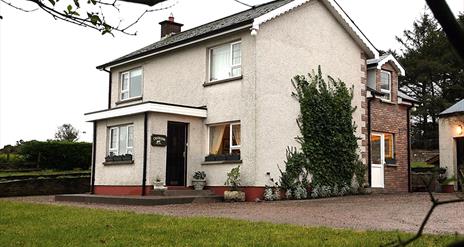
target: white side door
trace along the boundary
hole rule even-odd
[[[383,134],[372,133],[371,138],[371,188],[384,188],[384,173],[385,155],[384,157],[385,151],[385,138]]]

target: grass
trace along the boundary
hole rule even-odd
[[[411,165],[412,168],[429,168],[434,167],[434,165],[426,163],[427,162],[412,162]]]
[[[3,246],[345,246],[378,246],[398,238],[398,233],[403,239],[412,235],[404,233],[375,231],[359,231],[309,227],[304,227],[289,225],[262,223],[226,219],[197,217],[187,218],[153,215],[145,215],[126,212],[117,212],[104,210],[77,208],[65,206],[56,206],[0,201],[0,240]],[[455,240],[454,236],[448,235],[444,236],[428,235],[410,246],[443,246]],[[279,217],[278,211],[275,217]]]
[[[38,171],[31,171],[11,172],[4,172],[0,171],[0,178],[5,178],[15,176],[38,176],[36,177],[51,175],[70,175],[83,173],[88,172],[90,175],[90,171],[86,170],[72,170],[68,171],[56,170],[42,170]]]

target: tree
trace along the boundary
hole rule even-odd
[[[136,35],[136,33],[129,30],[143,17],[148,13],[170,8],[177,2],[164,6],[157,6],[170,0],[23,0],[21,4],[16,3],[14,4],[8,0],[0,0],[0,2],[23,12],[31,12],[39,9],[50,15],[56,20],[62,20],[77,25],[97,30],[103,34],[111,34],[115,31],[131,35]],[[155,8],[147,8],[137,17],[132,21],[128,23],[124,23],[122,18],[117,19],[113,18],[109,19],[106,18],[110,13],[115,12],[120,13],[120,2],[126,2],[146,5],[151,7],[156,6]],[[25,4],[34,6],[34,8],[21,7],[21,5],[25,5]],[[3,19],[0,15],[0,20]]]
[[[73,142],[78,140],[79,138],[79,131],[70,124],[63,124],[62,126],[58,127],[58,129],[55,134],[55,138],[60,141],[68,141]]]
[[[428,13],[424,13],[418,20],[414,22],[412,29],[404,31],[403,37],[397,37],[397,39],[403,46],[399,60],[407,70],[406,76],[400,78],[400,86],[422,103],[417,107],[417,111],[413,112],[412,141],[413,147],[420,148],[429,148],[433,149],[438,147],[438,117],[439,113],[451,105],[455,103],[458,98],[464,96],[464,77],[463,64],[448,41],[446,35],[439,26],[436,20],[431,17]],[[464,23],[464,17],[460,16],[461,23]]]

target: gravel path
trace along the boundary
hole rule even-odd
[[[308,226],[323,226],[339,228],[349,228],[363,230],[395,230],[415,232],[428,210],[431,204],[427,194],[404,194],[400,195],[380,195],[356,196],[300,201],[287,201],[252,203],[220,203],[153,206],[128,206],[97,204],[87,204],[55,202],[52,196],[4,198],[0,200],[11,200],[46,204],[69,205],[80,207],[106,209],[120,211],[129,211],[139,213],[179,216],[198,216],[219,217],[278,223],[285,223]],[[445,205],[436,208],[426,228],[427,233],[457,233],[464,234],[464,203]],[[444,199],[456,198],[452,195],[441,194],[437,198]]]

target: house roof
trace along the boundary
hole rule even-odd
[[[98,66],[97,69],[102,69],[109,66],[117,64],[139,57],[175,46],[219,33],[225,31],[241,27],[252,24],[254,19],[293,1],[294,0],[278,0],[256,6],[252,8],[227,17],[193,28],[171,36],[154,43],[123,56],[105,64]]]
[[[400,90],[398,90],[398,97],[402,98],[404,100],[409,101],[414,103],[418,103],[419,101],[403,92]]]
[[[209,38],[217,36],[225,32],[230,32],[248,27],[253,29],[255,32],[259,29],[259,25],[288,12],[297,7],[312,0],[278,0],[255,6],[249,9],[227,17],[202,25],[168,37],[145,47],[97,67],[97,69],[104,69],[110,67],[115,66],[129,62],[182,46],[187,45],[192,42],[197,42]],[[345,12],[341,8],[335,0],[324,0],[322,1],[335,16],[342,25],[365,50],[373,57],[378,57],[378,51],[359,29]]]
[[[376,66],[377,69],[381,69],[382,66],[386,63],[392,61],[395,66],[403,77],[405,74],[405,70],[392,54],[386,54],[376,58],[367,60],[367,65],[370,66]]]
[[[445,110],[438,115],[440,116],[453,115],[455,114],[464,113],[464,99],[463,99],[458,102]]]

